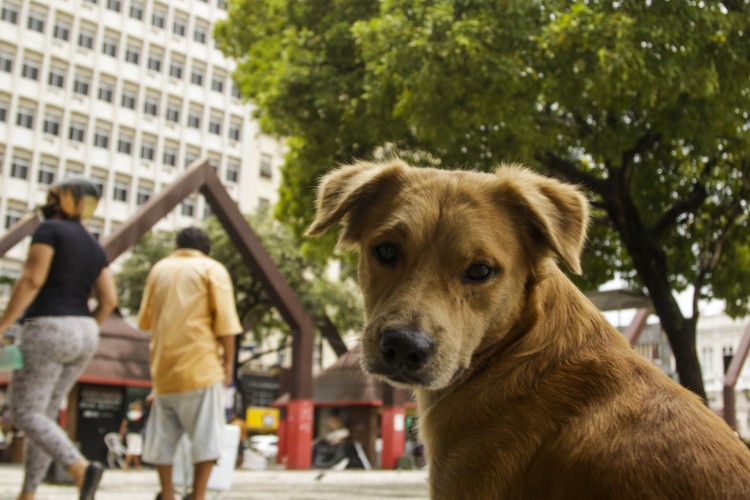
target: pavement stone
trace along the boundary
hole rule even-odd
[[[261,499],[266,500],[332,500],[357,499],[368,500],[393,499],[422,500],[429,499],[426,470],[383,471],[379,470],[368,471],[360,470],[326,471],[238,470],[233,472],[231,489],[224,491],[210,491],[207,499],[214,500]],[[138,471],[106,470],[96,496],[96,500],[153,500],[159,488],[156,470],[149,468]],[[17,464],[0,464],[0,500],[15,499],[19,491],[23,475],[23,468]],[[78,500],[78,492],[74,486],[43,483],[37,491],[36,500]]]

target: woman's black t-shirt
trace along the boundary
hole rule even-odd
[[[32,244],[40,243],[50,245],[55,250],[47,279],[36,298],[26,312],[25,318],[45,316],[91,316],[88,301],[94,284],[103,268],[108,266],[108,259],[102,247],[78,220],[46,220],[38,227],[32,237]]]

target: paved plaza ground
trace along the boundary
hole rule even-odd
[[[403,499],[428,499],[427,472],[423,470],[407,471],[366,471],[356,470],[334,471],[299,471],[267,470],[263,471],[235,470],[232,477],[232,488],[226,491],[209,491],[208,500],[247,499],[288,500]],[[158,480],[154,469],[145,469],[138,471],[106,470],[97,495],[97,500],[153,500],[159,489]],[[23,468],[18,465],[0,464],[0,500],[16,499],[22,480]],[[45,484],[37,491],[37,500],[76,500],[78,496],[77,490],[72,486]]]

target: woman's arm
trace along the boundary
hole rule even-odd
[[[44,243],[36,243],[31,245],[21,275],[15,285],[7,306],[0,320],[0,335],[13,325],[35,299],[46,281],[54,254],[54,247]]]
[[[94,287],[98,303],[96,308],[93,313],[96,322],[100,325],[106,320],[117,305],[118,301],[116,286],[109,267],[103,268],[95,282]]]

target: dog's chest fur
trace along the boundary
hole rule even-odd
[[[420,430],[429,456],[432,499],[488,498],[546,499],[551,498],[750,498],[750,454],[743,443],[734,436],[725,424],[692,394],[673,383],[629,347],[620,334],[602,319],[595,321],[581,312],[592,307],[560,272],[554,272],[531,297],[543,315],[515,344],[506,348],[462,384],[440,392],[416,390],[421,417]],[[555,338],[541,350],[525,351],[550,324],[549,314],[555,315]],[[554,305],[565,302],[568,317]]]

